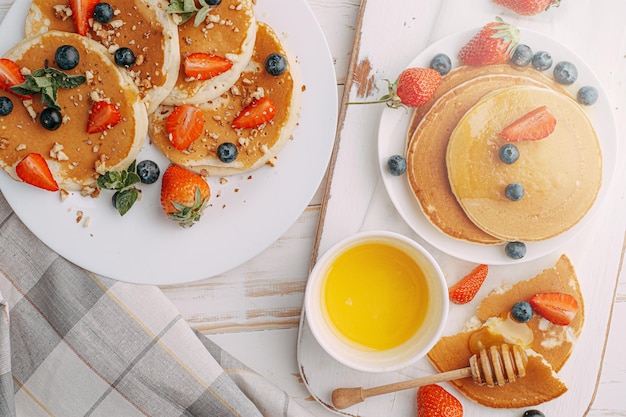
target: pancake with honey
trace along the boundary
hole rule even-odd
[[[493,292],[482,300],[477,310],[476,318],[479,324],[468,324],[468,330],[452,335],[442,337],[427,355],[438,371],[442,372],[466,367],[470,357],[482,346],[498,345],[504,342],[518,344],[525,348],[528,353],[528,363],[525,376],[500,386],[491,387],[474,383],[472,379],[462,379],[451,382],[467,397],[485,406],[497,408],[515,408],[532,406],[554,399],[567,391],[567,387],[558,377],[557,373],[564,365],[570,356],[576,340],[581,332],[584,321],[584,308],[582,295],[574,268],[566,254],[561,256],[554,266],[543,271],[531,279],[517,282],[508,288]],[[578,311],[569,325],[563,326],[553,324],[535,313],[528,323],[517,323],[508,316],[513,305],[519,301],[527,301],[535,294],[552,292],[566,293],[573,296],[578,302]]]
[[[290,138],[297,124],[302,92],[302,87],[297,64],[269,25],[257,21],[258,28],[254,53],[249,65],[233,87],[216,99],[195,106],[202,111],[203,125],[200,136],[184,149],[176,149],[167,128],[168,119],[176,107],[162,105],[150,118],[149,134],[153,143],[173,162],[199,173],[203,172],[209,175],[230,175],[254,170],[266,164],[273,166],[276,162],[276,156]],[[250,128],[233,128],[233,121],[241,114],[245,113],[251,104],[262,99],[268,99],[275,107],[274,115],[271,120]],[[281,75],[272,75],[265,69],[265,59],[272,54],[277,54],[286,58],[287,66]],[[218,157],[218,147],[226,143],[236,149],[237,158],[227,163]]]
[[[175,18],[180,23],[178,27],[181,62],[177,80],[174,87],[163,103],[169,105],[192,104],[200,104],[218,97],[229,89],[240,77],[252,55],[255,43],[257,26],[255,17],[253,0],[223,0],[217,5],[204,9],[196,0],[196,6],[200,11],[181,24],[181,14],[174,14]],[[196,20],[204,10],[208,10],[204,19]]]
[[[568,230],[578,223],[593,205],[602,183],[602,159],[600,145],[595,131],[584,110],[572,99],[553,90],[531,86],[516,86],[498,90],[484,97],[463,116],[450,136],[446,157],[449,183],[457,200],[471,221],[488,234],[504,240],[539,241],[556,236]],[[510,165],[499,160],[499,150],[507,142],[500,133],[503,129],[540,106],[546,106],[556,117],[556,127],[550,135],[541,140],[521,140],[514,143],[519,151],[519,159]],[[521,184],[523,195],[518,199],[507,198],[504,188],[513,183]]]
[[[502,240],[488,234],[476,226],[466,215],[458,203],[450,187],[446,162],[446,152],[450,135],[467,110],[474,106],[482,97],[493,90],[516,85],[535,85],[541,87],[547,86],[529,77],[499,73],[476,77],[454,86],[429,105],[429,109],[424,115],[410,139],[407,151],[407,172],[410,186],[420,205],[423,212],[430,222],[444,233],[454,238],[482,244],[499,244]],[[466,73],[457,73],[455,77]],[[507,67],[495,66],[499,68]]]
[[[73,88],[58,88],[56,100],[62,119],[53,131],[44,128],[39,118],[45,107],[52,107],[42,103],[40,94],[33,94],[31,99],[22,102],[16,94],[5,93],[14,102],[13,110],[7,115],[0,118],[0,166],[14,178],[20,180],[15,171],[15,166],[30,153],[37,153],[45,158],[59,187],[66,190],[79,190],[88,194],[95,190],[97,176],[107,171],[125,169],[134,160],[146,138],[147,128],[147,115],[145,106],[140,99],[137,87],[113,62],[102,45],[88,38],[70,32],[49,31],[22,41],[5,53],[4,57],[16,63],[26,77],[47,66],[59,70],[54,53],[60,46],[71,45],[77,49],[80,60],[75,68],[63,71],[66,75],[85,76],[85,82]],[[107,103],[113,105],[121,117],[116,124],[104,126],[101,132],[86,133],[91,114],[95,108],[95,103]]]
[[[138,88],[142,99],[146,104],[148,113],[152,113],[170,92],[176,82],[180,63],[179,42],[177,27],[170,15],[165,12],[168,4],[166,0],[109,0],[105,3],[112,6],[107,18],[99,18],[104,21],[110,18],[108,22],[101,22],[92,15],[85,17],[84,29],[79,29],[75,20],[76,14],[72,11],[69,0],[33,0],[26,19],[25,30],[26,37],[52,30],[58,30],[70,32],[84,31],[87,36],[103,44],[112,56],[121,48],[130,48],[134,57],[134,63],[128,62],[123,66]]]

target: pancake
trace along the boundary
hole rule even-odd
[[[5,53],[5,57],[17,63],[23,73],[29,73],[48,65],[56,69],[55,52],[60,45],[71,45],[77,48],[81,59],[78,66],[71,70],[64,71],[69,75],[86,75],[86,82],[74,88],[58,90],[57,101],[64,119],[60,127],[53,131],[44,129],[37,116],[44,107],[38,94],[33,96],[32,105],[25,101],[23,106],[17,95],[5,93],[14,102],[13,111],[6,116],[0,117],[0,166],[15,179],[20,181],[15,172],[15,166],[29,153],[39,153],[45,158],[60,188],[67,190],[80,190],[86,193],[94,192],[97,176],[109,170],[123,170],[134,160],[146,138],[147,128],[147,113],[136,86],[113,62],[102,45],[85,37],[70,32],[49,31],[22,41]],[[87,134],[87,127],[90,111],[94,101],[106,100],[117,106],[122,118],[118,124],[101,133]]]
[[[180,63],[179,42],[177,27],[170,16],[164,12],[168,4],[166,0],[106,0],[114,9],[114,18],[110,23],[102,24],[90,18],[88,37],[102,43],[112,55],[119,47],[127,47],[133,50],[136,59],[135,64],[126,70],[138,88],[142,99],[146,104],[148,113],[152,113],[172,89],[177,78]],[[25,32],[26,37],[52,30],[75,32],[76,28],[72,18],[67,16],[71,11],[68,0],[33,0],[26,19]]]
[[[169,105],[194,104],[200,104],[218,97],[229,89],[239,78],[251,57],[254,49],[257,27],[255,23],[254,0],[222,0],[219,5],[211,7],[204,21],[199,26],[194,26],[194,20],[195,16],[178,26],[179,42],[181,61],[177,79],[174,87],[163,103]],[[196,52],[209,53],[232,61],[232,66],[229,70],[209,79],[201,80],[187,77],[182,67],[185,57]]]
[[[534,80],[555,90],[563,93],[569,95],[567,91],[552,78],[540,71],[536,70],[530,66],[524,67],[520,67],[506,63],[481,66],[470,66],[464,65],[451,70],[448,74],[443,77],[440,85],[430,100],[423,105],[416,108],[413,112],[407,133],[407,139],[410,139],[421,120],[439,98],[445,94],[451,89],[465,82],[478,77],[486,75],[500,75],[523,76]]]
[[[451,188],[459,203],[471,221],[488,234],[504,240],[539,241],[553,237],[568,230],[581,220],[594,203],[602,182],[602,157],[597,135],[587,115],[573,99],[552,90],[530,86],[516,86],[498,90],[483,98],[465,114],[452,133],[447,150],[446,160]],[[554,114],[557,120],[555,131],[543,140],[515,142],[521,156],[515,163],[508,165],[501,162],[498,156],[500,147],[506,142],[500,135],[502,129],[541,105],[547,106]],[[505,198],[504,188],[515,181],[523,185],[525,196],[516,202]]]
[[[203,133],[186,149],[181,151],[174,148],[169,140],[166,127],[167,118],[175,107],[163,105],[150,117],[149,135],[152,141],[161,152],[173,162],[196,172],[211,175],[229,175],[251,171],[266,164],[275,165],[276,155],[290,138],[297,123],[302,92],[302,87],[297,64],[269,25],[257,21],[258,27],[254,52],[251,62],[232,88],[216,99],[197,105],[202,111],[205,120]],[[234,129],[231,125],[234,118],[254,99],[260,96],[269,97],[276,107],[276,114],[273,120],[255,128]],[[265,58],[272,53],[281,53],[288,58],[288,70],[281,75],[277,76],[270,75],[264,68]],[[217,147],[226,141],[237,145],[238,157],[233,162],[227,163],[221,162],[217,156]]]
[[[476,226],[466,215],[458,203],[450,187],[446,162],[446,152],[450,135],[467,110],[474,106],[482,97],[493,90],[516,85],[526,85],[547,86],[529,77],[499,73],[487,75],[483,75],[455,85],[443,94],[439,94],[439,98],[429,105],[430,109],[425,114],[410,138],[407,151],[407,174],[412,191],[418,200],[423,212],[430,222],[444,233],[451,237],[479,244],[499,244],[501,240],[488,234]]]
[[[566,327],[552,324],[535,314],[528,323],[533,335],[532,341],[525,347],[529,357],[525,376],[500,386],[490,387],[476,384],[472,379],[462,379],[451,382],[468,398],[488,407],[499,408],[517,408],[537,405],[556,398],[567,391],[567,387],[558,377],[557,373],[569,358],[576,339],[580,335],[584,321],[584,309],[582,296],[574,268],[566,255],[562,255],[553,267],[545,270],[533,278],[516,283],[507,290],[494,292],[483,299],[477,311],[477,317],[483,325],[454,335],[442,337],[429,353],[428,357],[438,371],[442,372],[466,367],[472,354],[469,338],[489,320],[496,320],[509,312],[514,303],[529,299],[533,294],[548,292],[561,292],[573,295],[578,301],[579,309],[572,323]]]

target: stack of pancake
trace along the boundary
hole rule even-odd
[[[407,159],[410,186],[427,218],[444,233],[454,238],[480,244],[496,244],[506,241],[541,241],[561,234],[575,225],[593,205],[602,182],[602,156],[597,136],[587,115],[565,90],[550,77],[530,67],[520,68],[505,64],[478,67],[460,66],[446,75],[435,95],[427,104],[415,110],[408,130]],[[508,165],[498,159],[499,148],[508,142],[499,135],[502,129],[541,105],[547,105],[557,118],[556,130],[543,140],[515,142],[521,156],[516,163]],[[505,197],[504,188],[514,181],[523,184],[525,194],[520,201],[511,201]]]
[[[5,132],[0,149],[0,166],[18,181],[14,166],[30,152],[38,152],[45,158],[61,188],[67,190],[92,189],[103,170],[123,170],[135,159],[147,137],[173,162],[206,175],[226,175],[245,172],[267,164],[274,165],[277,154],[291,136],[297,124],[303,87],[301,83],[296,62],[270,26],[256,20],[253,0],[224,0],[210,8],[204,19],[196,23],[193,18],[177,26],[180,15],[167,12],[169,0],[106,0],[113,10],[113,20],[101,24],[91,16],[87,36],[77,35],[69,0],[33,0],[25,24],[25,39],[6,53],[5,57],[15,60],[24,74],[49,65],[56,68],[55,51],[59,45],[69,44],[80,50],[80,65],[66,73],[88,75],[89,82],[77,88],[59,91],[59,102],[65,123],[55,132],[44,129],[36,118],[43,108],[38,99],[19,106],[1,120]],[[203,134],[186,149],[181,151],[172,148],[164,125],[166,117],[177,105],[194,104],[203,111],[205,122]],[[185,56],[195,52],[217,55],[233,62],[229,70],[209,79],[202,80],[186,77],[182,66]],[[234,129],[229,125],[241,109],[259,97],[269,97],[277,108],[276,115],[271,122],[250,129]],[[114,103],[120,111],[123,122],[101,133],[87,135],[85,126],[93,102],[102,99]],[[264,66],[265,58],[274,52],[287,57],[287,70],[279,75],[269,75]],[[216,155],[217,145],[227,141],[237,145],[239,158],[230,163],[221,162]],[[114,52],[123,47],[133,50],[135,62],[127,68],[115,64]],[[60,146],[63,152],[60,160],[56,154]],[[20,101],[18,97],[10,95],[15,104]]]
[[[567,255],[562,255],[553,267],[547,269],[530,279],[517,282],[509,288],[493,292],[482,300],[477,310],[478,325],[474,324],[466,326],[468,329],[456,334],[442,337],[428,354],[429,359],[440,372],[458,369],[466,367],[472,354],[470,339],[480,331],[486,345],[492,342],[518,343],[527,351],[528,359],[525,376],[500,386],[479,385],[470,378],[453,381],[454,385],[465,395],[472,400],[489,407],[498,408],[516,408],[536,405],[558,397],[567,391],[567,386],[559,378],[557,373],[563,367],[570,356],[576,340],[580,334],[584,320],[583,299],[575,271]],[[579,310],[570,324],[566,326],[552,324],[537,314],[526,324],[516,324],[530,329],[530,337],[519,337],[523,332],[518,329],[500,333],[498,329],[507,329],[507,326],[497,326],[504,321],[513,319],[507,317],[513,305],[519,301],[526,301],[535,293],[565,293],[574,296],[578,302]],[[483,332],[487,328],[497,329],[489,332]]]

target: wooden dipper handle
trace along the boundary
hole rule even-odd
[[[336,409],[341,410],[361,402],[370,397],[399,391],[436,383],[445,382],[468,377],[472,377],[475,382],[489,386],[502,385],[507,382],[512,382],[517,378],[524,376],[527,359],[525,352],[520,346],[503,344],[502,346],[493,346],[488,349],[484,349],[477,355],[473,355],[470,359],[470,367],[445,372],[437,374],[365,389],[361,387],[335,389],[332,393],[332,403]]]

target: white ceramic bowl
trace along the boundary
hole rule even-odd
[[[329,355],[339,362],[353,369],[368,372],[387,372],[397,370],[408,366],[425,356],[441,336],[447,317],[449,304],[447,285],[440,268],[434,259],[422,246],[400,234],[382,231],[358,233],[336,244],[321,256],[310,274],[307,285],[304,304],[307,321],[316,340]],[[370,242],[383,243],[399,249],[408,255],[422,270],[426,279],[429,302],[423,322],[407,341],[397,346],[383,349],[373,349],[358,344],[344,336],[333,324],[327,312],[324,294],[329,269],[337,257],[351,248]]]

